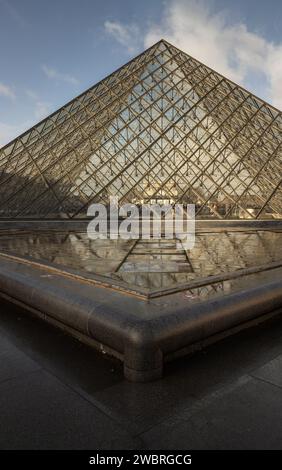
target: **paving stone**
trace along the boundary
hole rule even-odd
[[[112,413],[121,419],[129,422],[133,431],[141,432],[190,407],[197,401],[207,397],[215,391],[226,387],[235,382],[241,377],[253,371],[255,365],[260,365],[275,357],[282,350],[281,333],[281,321],[274,320],[249,330],[243,331],[236,335],[225,339],[219,343],[210,346],[202,351],[190,356],[182,358],[167,364],[164,378],[150,384],[132,384],[122,381],[104,389],[93,393],[93,397],[101,404],[108,413]]]
[[[94,449],[153,448],[279,448],[282,435],[280,421],[282,407],[280,386],[282,346],[282,321],[278,317],[261,325],[235,335],[207,348],[203,351],[168,364],[164,379],[148,384],[134,384],[124,381],[121,367],[54,328],[31,317],[19,309],[0,303],[0,448],[45,449],[90,448]],[[245,376],[253,373],[257,378],[249,377]],[[276,385],[267,384],[265,380]]]
[[[0,351],[0,384],[3,382],[12,378],[23,376],[31,372],[41,369],[38,363],[37,363],[13,346],[9,345],[5,351]]]
[[[128,447],[133,449],[139,441],[135,440],[122,428],[98,410],[90,403],[64,385],[53,376],[43,371],[38,371],[23,378],[10,380],[0,384],[0,408],[1,412],[0,429],[0,449],[57,449],[91,447],[97,449],[102,448],[107,449]]]
[[[253,371],[252,374],[254,376],[276,385],[282,388],[282,355],[280,355],[274,359],[273,360],[268,362],[263,366]]]
[[[156,426],[141,436],[148,448],[175,449],[282,449],[282,421],[281,417],[282,403],[282,394],[279,388],[251,377],[247,383],[231,389],[230,393],[224,393],[209,403],[203,400],[203,406],[194,413],[187,413],[185,419],[180,416]]]

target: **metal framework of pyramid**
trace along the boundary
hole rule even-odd
[[[198,218],[282,218],[282,133],[282,114],[278,110],[165,41],[162,40],[33,127],[0,150],[0,217],[27,218],[85,217],[89,205],[94,202],[108,204],[110,195],[119,196],[120,202],[147,203],[195,203]]]

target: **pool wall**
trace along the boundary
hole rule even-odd
[[[124,374],[128,380],[139,382],[154,380],[162,376],[164,362],[203,341],[209,339],[222,332],[229,333],[234,327],[248,325],[250,321],[261,318],[268,314],[279,311],[282,306],[282,280],[271,282],[210,300],[193,303],[185,301],[181,306],[164,308],[161,304],[139,299],[132,295],[125,295],[103,287],[98,287],[67,278],[57,273],[50,274],[42,267],[23,264],[15,260],[2,258],[0,266],[0,294],[11,301],[20,304],[45,320],[52,322],[102,351],[113,355],[124,362]]]

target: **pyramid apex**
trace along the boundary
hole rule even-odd
[[[158,47],[163,47],[167,49],[168,49],[172,47],[176,47],[174,46],[169,42],[165,39],[164,38],[160,38],[152,47],[156,47],[158,50]]]
[[[170,47],[171,45],[168,41],[163,38],[160,39],[150,47],[152,47],[156,48],[157,51],[160,48],[165,48],[163,49]]]
[[[162,43],[166,45],[169,45],[168,41],[166,39],[162,38],[160,39],[159,40],[156,44],[162,44]]]

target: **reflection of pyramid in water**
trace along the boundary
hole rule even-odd
[[[84,217],[91,202],[108,203],[109,195],[117,195],[121,202],[186,202],[195,203],[198,217],[233,218],[249,218],[282,217],[281,161],[282,155],[281,144],[282,116],[279,111],[166,42],[162,40],[0,150],[0,217],[58,217],[64,214],[70,217]]]

